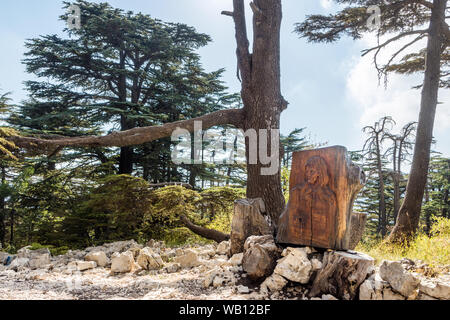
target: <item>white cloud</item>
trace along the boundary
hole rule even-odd
[[[383,79],[378,87],[378,76],[373,63],[372,54],[365,57],[354,57],[352,63],[353,66],[347,77],[347,95],[351,102],[357,106],[357,111],[359,115],[359,127],[363,127],[372,124],[383,116],[392,116],[397,123],[396,131],[399,131],[402,126],[409,122],[418,120],[421,97],[421,90],[411,88],[423,82],[423,75],[419,74],[410,76],[396,75],[390,75],[388,85],[385,90]],[[435,136],[438,141],[438,150],[448,154],[450,150],[448,146],[448,136],[450,132],[450,110],[449,106],[450,94],[450,90],[445,90],[441,89],[439,93],[439,101],[443,103],[438,106],[435,123]],[[403,44],[398,44],[396,48],[392,48],[380,56],[380,61],[387,61],[386,57],[396,49],[400,48]],[[363,39],[365,47],[370,47],[375,43],[373,37],[367,37]],[[422,44],[418,44],[415,49],[424,47]]]
[[[332,0],[320,0],[320,4],[322,7],[323,8],[327,10],[331,8],[332,6]]]

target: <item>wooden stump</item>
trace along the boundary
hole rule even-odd
[[[367,215],[363,213],[353,213],[351,218],[350,237],[349,249],[353,250],[355,249],[362,238],[364,233],[367,220]]]
[[[309,246],[337,250],[350,250],[352,207],[357,195],[365,182],[365,175],[362,170],[351,162],[346,148],[338,146],[327,148],[295,152],[293,158],[292,171],[290,181],[290,200],[286,209],[279,219],[277,239],[278,243]]]
[[[314,297],[320,294],[330,294],[338,298],[346,300],[353,300],[357,296],[359,288],[373,270],[374,263],[374,259],[371,257],[362,253],[352,252],[333,251],[325,253],[323,264],[323,267],[314,280],[312,288],[310,292],[310,297]]]
[[[263,200],[258,198],[259,199],[244,199],[235,201],[234,212],[232,223],[232,227],[230,241],[231,239],[231,255],[243,252],[245,241],[251,236],[273,235],[273,233],[271,228],[263,215],[265,208]]]

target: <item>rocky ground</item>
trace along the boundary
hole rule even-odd
[[[250,237],[246,242],[244,252],[229,257],[230,247],[229,242],[213,245],[176,248],[166,248],[163,243],[151,241],[144,246],[132,241],[118,242],[80,251],[70,251],[65,255],[53,257],[47,249],[33,251],[23,247],[14,257],[0,252],[0,300],[148,300],[166,299],[197,300],[235,300],[289,299],[316,300],[359,299],[370,300],[417,300],[450,299],[450,273],[444,268],[440,274],[433,274],[425,264],[408,260],[397,262],[386,261],[377,269],[370,257],[364,261],[364,266],[358,262],[358,289],[351,291],[313,289],[318,278],[335,283],[335,276],[329,273],[331,261],[337,252],[319,252],[311,248],[278,248],[270,237]],[[349,273],[348,278],[357,276]]]

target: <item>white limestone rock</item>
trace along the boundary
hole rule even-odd
[[[140,250],[136,261],[139,266],[145,270],[158,270],[164,267],[164,263],[162,259],[159,254],[155,253],[151,248],[147,247],[145,248]]]
[[[108,266],[110,263],[110,261],[107,256],[105,252],[101,251],[96,251],[88,253],[85,257],[85,261],[95,262],[96,263],[98,267],[103,267],[101,268]]]
[[[111,271],[114,273],[127,273],[132,271],[134,266],[134,257],[132,252],[126,251],[128,252],[120,253],[115,253],[112,257]]]
[[[417,288],[420,282],[420,280],[412,274],[405,270],[400,262],[385,261],[382,262],[380,269],[380,275],[383,280],[387,281],[394,290],[400,294],[405,297],[409,297]]]
[[[291,281],[303,284],[307,284],[311,277],[313,268],[311,263],[309,260],[307,254],[311,251],[306,248],[287,248],[283,253],[284,258],[279,260],[274,272],[275,273]]]

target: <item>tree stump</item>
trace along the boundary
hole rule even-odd
[[[286,209],[279,220],[277,239],[278,243],[309,246],[337,250],[349,250],[351,239],[351,227],[352,207],[357,195],[365,183],[365,173],[350,161],[346,147],[336,146],[322,149],[302,151],[294,153],[290,183],[290,200]]]
[[[374,259],[371,257],[362,253],[352,252],[333,251],[325,253],[323,264],[323,267],[314,280],[312,288],[310,292],[310,297],[314,297],[320,294],[330,294],[338,298],[346,300],[353,300],[357,296],[359,288],[373,270],[374,263]]]
[[[351,218],[350,239],[349,248],[350,250],[354,250],[362,239],[364,233],[367,220],[367,214],[361,213],[353,213]]]
[[[271,228],[263,215],[265,208],[263,200],[259,198],[257,199],[244,199],[235,201],[234,212],[232,223],[230,241],[231,239],[231,255],[244,252],[244,245],[246,240],[251,236],[273,235],[273,233]]]

